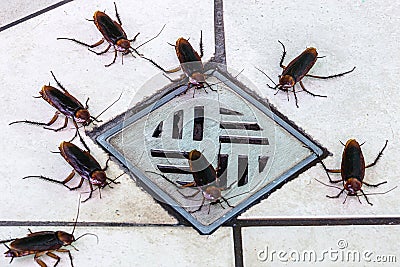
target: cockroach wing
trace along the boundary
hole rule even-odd
[[[94,171],[102,169],[99,163],[87,152],[82,150],[74,144],[66,142],[64,142],[60,147],[61,152],[63,156],[72,167],[81,175],[90,175]]]
[[[359,145],[350,145],[345,147],[345,149],[343,153],[341,167],[341,172],[342,178],[343,180],[347,180],[349,178],[355,178],[361,182],[363,181],[365,173],[365,163],[363,155],[361,149]]]
[[[74,116],[75,112],[80,109],[84,108],[82,104],[76,99],[70,95],[69,94],[65,94],[59,90],[55,88],[50,86],[46,86],[46,87],[43,94],[43,98],[47,101],[53,106],[65,115],[68,116]]]
[[[102,12],[98,11],[97,11],[94,17],[95,17],[95,22],[97,27],[104,37],[109,43],[116,44],[117,41],[121,39],[127,39],[127,35],[119,24],[111,19],[109,16]]]
[[[200,57],[197,52],[196,52],[188,41],[182,38],[180,38],[177,42],[176,47],[176,51],[179,61],[180,61],[183,72],[189,77],[195,72],[204,73],[204,68]]]
[[[191,170],[194,180],[197,186],[204,186],[212,183],[216,181],[217,177],[217,173],[213,167],[207,160],[202,153],[201,155],[198,159],[189,161],[190,170]]]
[[[316,48],[307,48],[305,51],[289,63],[289,64],[284,70],[282,74],[282,76],[287,75],[289,75],[294,78],[295,82],[297,82],[301,80],[309,71],[315,63],[317,59],[317,55],[318,55],[315,49]]]
[[[21,251],[41,251],[54,250],[62,247],[62,243],[57,237],[56,232],[39,232],[37,233],[33,233],[33,235],[22,238],[18,238],[10,244],[10,248],[14,250]]]

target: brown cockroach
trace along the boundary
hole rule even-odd
[[[71,119],[76,129],[75,135],[70,141],[70,142],[78,135],[81,141],[85,148],[89,150],[79,132],[78,122],[84,126],[86,126],[95,121],[100,122],[97,118],[101,115],[106,111],[119,100],[121,96],[104,110],[96,117],[91,116],[88,110],[88,105],[89,97],[86,101],[85,106],[78,100],[67,91],[56,78],[51,70],[51,73],[58,86],[63,90],[61,91],[54,87],[49,85],[44,85],[39,93],[41,95],[34,98],[42,98],[55,108],[57,109],[52,119],[48,123],[43,122],[29,121],[30,120],[15,121],[8,124],[24,123],[36,125],[44,126],[45,129],[52,130],[57,132],[67,127],[69,118]],[[48,127],[55,123],[60,113],[65,116],[65,120],[63,126],[55,129]]]
[[[215,170],[214,168],[200,151],[194,149],[189,152],[182,152],[182,155],[189,161],[190,173],[193,177],[193,181],[179,181],[173,182],[163,174],[160,174],[156,172],[148,171],[147,172],[156,174],[162,176],[166,180],[179,188],[191,188],[196,189],[195,193],[188,196],[178,191],[184,198],[194,198],[200,191],[202,194],[202,201],[199,207],[195,210],[188,212],[192,213],[200,211],[204,205],[204,204],[207,199],[210,203],[208,214],[210,211],[210,205],[220,204],[222,208],[226,208],[222,205],[222,201],[226,203],[228,207],[235,208],[227,201],[230,199],[246,193],[244,193],[228,198],[222,197],[222,191],[230,190],[234,183],[226,187],[220,185],[220,177],[224,171],[218,166]],[[188,174],[183,170],[177,169],[173,172],[177,173]]]
[[[108,164],[110,159],[107,160],[105,168],[102,168],[95,158],[87,151],[82,150],[77,146],[72,143],[63,141],[59,147],[59,152],[62,156],[73,168],[72,172],[63,181],[59,181],[54,179],[42,176],[27,176],[22,179],[31,178],[37,178],[48,181],[56,183],[61,184],[66,187],[70,190],[75,190],[81,187],[85,178],[88,182],[90,187],[90,193],[87,199],[81,202],[84,202],[91,198],[93,191],[94,191],[93,186],[97,186],[99,190],[103,188],[108,185],[110,187],[111,182],[115,184],[120,183],[114,181],[123,174],[114,179],[108,178],[105,172],[108,168]],[[73,187],[68,186],[67,184],[75,175],[76,171],[81,177],[80,183],[77,186]],[[100,196],[101,199],[101,193]]]
[[[337,195],[333,196],[326,195],[329,198],[338,198],[345,190],[347,193],[346,197],[343,203],[345,203],[347,196],[356,196],[361,203],[358,193],[359,191],[364,196],[368,204],[374,205],[368,201],[367,195],[378,194],[385,194],[395,189],[395,187],[383,193],[377,193],[365,194],[361,187],[364,184],[371,187],[377,187],[383,184],[387,183],[387,181],[381,182],[377,184],[371,184],[364,181],[365,169],[373,166],[376,164],[383,154],[383,152],[387,146],[388,142],[387,139],[384,146],[375,159],[373,163],[365,165],[364,157],[361,149],[361,145],[354,139],[349,139],[344,146],[345,146],[342,157],[341,168],[339,169],[327,169],[322,160],[321,163],[323,166],[331,183],[336,183],[343,182],[343,188],[327,185],[328,186],[337,188],[342,190]],[[341,180],[332,180],[328,173],[340,173],[342,178]],[[319,182],[325,185],[325,184],[317,180]]]
[[[280,90],[286,92],[289,100],[289,90],[291,87],[295,98],[295,103],[297,107],[299,107],[296,93],[295,88],[296,83],[299,83],[302,89],[302,90],[315,97],[326,97],[326,96],[314,94],[306,89],[302,81],[304,76],[321,79],[328,79],[338,77],[352,72],[357,67],[353,67],[352,70],[341,73],[328,76],[320,76],[312,75],[308,74],[308,73],[315,63],[318,58],[318,53],[314,47],[309,47],[304,51],[297,57],[290,62],[288,66],[284,66],[283,63],[286,53],[285,47],[282,42],[278,41],[283,47],[283,54],[280,61],[280,66],[283,70],[282,74],[279,77],[279,83],[277,84],[263,71],[257,68],[260,72],[264,74],[269,80],[273,82],[275,86],[273,87],[267,84],[268,87],[275,90]]]
[[[84,236],[89,235],[97,236],[91,233],[86,233],[77,238],[73,236],[75,230],[79,213],[79,206],[73,229],[71,234],[63,231],[45,231],[33,232],[28,229],[30,233],[25,237],[0,241],[0,243],[4,244],[8,250],[4,253],[6,257],[11,257],[10,263],[17,257],[21,257],[34,254],[34,260],[42,267],[47,267],[46,263],[40,259],[41,256],[46,255],[56,260],[55,267],[60,261],[62,259],[53,252],[69,253],[68,254],[72,267],[74,267],[70,250],[61,247],[70,246],[77,250],[72,244]],[[11,242],[9,245],[5,245],[9,242]]]
[[[136,38],[140,33],[136,34],[133,39],[128,39],[127,35],[123,29],[121,20],[119,15],[117,9],[116,3],[114,2],[115,11],[118,22],[111,19],[108,15],[101,11],[96,11],[93,16],[93,21],[97,28],[103,36],[101,40],[91,45],[72,38],[67,38],[61,37],[56,40],[69,40],[75,42],[84,46],[89,47],[89,51],[90,51],[98,55],[106,54],[112,46],[114,49],[114,56],[113,61],[109,64],[105,65],[105,67],[108,67],[115,63],[117,56],[117,52],[122,52],[122,65],[123,63],[123,55],[131,54],[134,58],[133,52],[140,56],[143,56],[136,50],[140,47],[154,39],[158,37],[162,30],[164,29],[165,25],[157,35],[140,45],[135,48],[131,47],[131,43],[135,42]],[[101,45],[104,41],[108,41],[108,45],[105,50],[101,52],[97,52],[90,49]]]
[[[189,80],[188,85],[186,91],[190,89],[191,87],[195,87],[195,89],[199,89],[209,87],[212,91],[216,91],[211,86],[206,80],[206,76],[204,73],[204,66],[201,60],[203,53],[202,32],[201,30],[200,41],[200,56],[194,49],[187,39],[181,37],[177,39],[176,43],[175,45],[171,44],[170,45],[174,46],[176,51],[177,56],[181,66],[171,70],[166,70],[152,60],[144,57],[143,58],[149,61],[161,70],[166,73],[172,73],[180,70],[181,69]]]

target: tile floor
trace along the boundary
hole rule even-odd
[[[367,188],[368,192],[382,192],[399,184],[397,157],[400,153],[399,130],[400,92],[397,88],[400,66],[398,47],[400,36],[398,11],[400,3],[373,0],[317,1],[285,1],[224,1],[224,16],[227,64],[233,69],[241,71],[277,109],[333,153],[324,163],[329,167],[339,167],[343,146],[338,142],[353,138],[365,143],[362,148],[367,162],[371,162],[388,139],[390,143],[379,163],[366,171],[366,181],[376,183],[385,180],[389,182],[377,189]],[[234,266],[306,265],[337,266],[344,263],[354,266],[392,265],[400,260],[397,246],[399,218],[398,189],[385,195],[370,195],[371,207],[361,198],[362,205],[355,198],[328,199],[324,196],[336,194],[338,190],[321,185],[315,179],[326,181],[324,170],[318,164],[302,174],[209,236],[201,236],[191,226],[183,225],[126,175],[120,178],[121,184],[103,191],[101,200],[96,193],[93,199],[81,205],[77,235],[87,232],[98,234],[99,243],[90,235],[76,242],[77,251],[71,248],[75,266],[87,266],[95,260],[97,266]],[[104,10],[114,18],[113,1],[1,1],[0,26],[2,61],[0,70],[3,92],[0,118],[2,147],[0,177],[3,190],[0,196],[0,240],[24,236],[29,228],[33,231],[58,229],[71,232],[80,192],[69,192],[63,187],[33,179],[21,180],[23,176],[40,174],[61,180],[70,173],[70,166],[57,154],[53,154],[60,142],[74,136],[72,127],[56,134],[33,126],[19,124],[8,126],[9,122],[21,119],[45,121],[52,117],[54,109],[41,99],[33,99],[44,84],[55,84],[50,74],[51,69],[63,85],[80,100],[90,96],[90,111],[96,115],[122,92],[124,97],[101,117],[106,122],[153,92],[140,87],[160,71],[140,58],[125,57],[123,66],[119,57],[114,65],[108,68],[103,67],[112,61],[112,52],[99,57],[72,42],[56,40],[57,37],[71,37],[90,43],[98,41],[101,36],[90,20],[95,10]],[[124,28],[131,37],[139,31],[138,44],[152,37],[166,24],[165,29],[159,37],[139,50],[163,66],[172,68],[178,65],[174,50],[167,44],[182,36],[197,44],[203,29],[204,59],[210,59],[214,52],[213,1],[182,1],[133,1],[121,0],[117,2]],[[287,53],[286,64],[307,47],[314,45],[322,56],[312,70],[313,74],[326,75],[344,71],[356,66],[356,70],[347,76],[330,80],[305,79],[304,84],[311,92],[329,96],[320,99],[299,92],[299,109],[295,106],[292,94],[288,103],[285,93],[276,94],[264,85],[270,81],[253,67],[259,67],[276,79],[280,73],[279,62],[282,51],[278,39],[286,45]],[[90,139],[85,138],[93,153],[103,165],[108,155]],[[32,256],[14,259],[11,266],[35,266]],[[113,162],[108,173],[113,178],[123,171]],[[62,255],[60,266],[71,266],[66,256]],[[302,257],[310,251],[315,251],[316,260]],[[1,266],[8,264],[8,258],[0,257]]]

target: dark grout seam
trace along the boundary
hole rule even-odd
[[[177,224],[150,224],[142,223],[144,224],[136,223],[112,222],[80,222],[76,223],[77,227],[185,227],[185,225]],[[61,227],[69,226],[73,226],[76,222],[57,221],[0,221],[0,227],[27,226],[63,226]]]
[[[240,267],[244,266],[243,257],[243,246],[242,239],[241,226],[237,225],[234,225],[232,228],[233,232],[233,236],[234,252],[235,263],[235,267]]]
[[[59,2],[29,15],[17,20],[10,23],[4,26],[1,26],[0,28],[0,32],[17,25],[28,20],[47,12],[61,6],[65,4],[74,1],[72,0],[66,0]]]
[[[400,217],[359,217],[355,218],[285,218],[263,219],[239,219],[234,222],[233,226],[237,225],[241,227],[255,227],[278,226],[333,226],[344,225],[342,226],[351,225],[400,225]]]

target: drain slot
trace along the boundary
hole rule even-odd
[[[265,145],[269,145],[269,143],[268,138],[258,137],[252,137],[234,136],[221,136],[220,135],[219,140],[221,143],[231,143],[246,144]]]
[[[227,177],[228,170],[227,172],[228,162],[228,157],[230,157],[226,154],[219,154],[218,157],[219,167],[217,171],[217,176],[219,179],[219,186],[222,187],[226,187],[227,185]]]
[[[220,128],[223,129],[238,129],[252,131],[258,131],[262,130],[258,123],[242,122],[221,122],[220,124]]]
[[[238,155],[238,187],[240,187],[246,185],[248,182],[248,156],[246,155]]]
[[[204,106],[196,106],[194,109],[194,121],[193,136],[193,140],[198,141],[204,140],[203,139],[204,121]]]
[[[174,113],[173,122],[172,138],[175,139],[182,139],[183,121],[183,110],[179,110]]]

